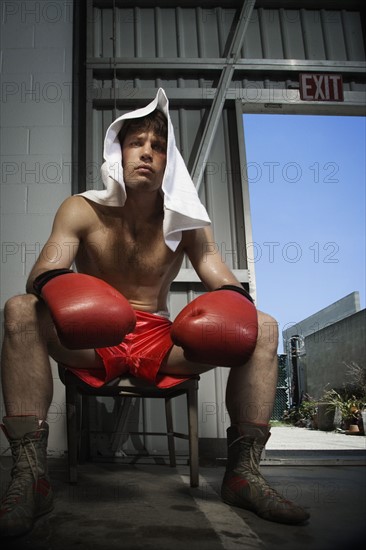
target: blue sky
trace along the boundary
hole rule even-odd
[[[309,316],[354,291],[360,291],[361,308],[365,308],[365,157],[366,143],[365,118],[298,115],[244,115],[244,125],[254,244],[252,251],[255,261],[258,308],[275,316],[279,322],[280,330]]]

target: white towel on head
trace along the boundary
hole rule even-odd
[[[123,177],[122,154],[118,136],[125,120],[146,116],[157,109],[163,112],[167,119],[168,130],[167,151],[167,160],[162,185],[162,190],[164,202],[164,215],[163,230],[165,242],[170,249],[174,251],[180,243],[182,236],[182,231],[204,227],[211,223],[206,210],[199,198],[198,194],[181,155],[175,144],[174,130],[169,113],[169,103],[164,90],[160,87],[154,100],[146,106],[123,115],[114,121],[107,130],[104,143],[104,162],[101,168],[102,179],[105,186],[105,190],[91,190],[80,194],[93,201],[108,206],[119,207],[124,206],[126,199],[126,187]]]

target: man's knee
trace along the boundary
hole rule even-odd
[[[278,338],[279,334],[278,327],[278,322],[271,316],[265,313],[258,311],[258,344],[267,350],[272,353],[276,353],[278,348]]]
[[[4,316],[5,324],[6,328],[11,328],[13,324],[23,324],[30,320],[30,319],[34,320],[36,315],[36,305],[38,301],[37,296],[30,294],[25,294],[23,295],[18,295],[11,298],[5,303],[4,310]]]
[[[33,294],[25,294],[12,297],[5,303],[4,310],[4,323],[5,333],[10,336],[22,333],[29,333],[42,331],[46,337],[47,332],[46,327],[52,325],[49,315],[43,303]]]

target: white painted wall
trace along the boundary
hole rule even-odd
[[[14,295],[24,293],[27,276],[42,246],[48,237],[55,212],[62,201],[71,194],[71,109],[73,0],[3,0],[1,4],[1,58],[1,106],[1,244],[2,258],[0,266],[1,298],[1,310],[8,298]],[[61,455],[66,448],[64,388],[58,377],[55,365],[52,365],[55,391],[49,415],[50,430],[49,451],[51,455]],[[0,442],[2,448],[7,445],[3,437]],[[4,412],[1,401],[2,417]],[[30,364],[23,368],[32,368]]]

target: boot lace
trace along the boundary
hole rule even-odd
[[[259,444],[255,441],[247,441],[243,438],[240,442],[241,452],[241,472],[246,477],[250,479],[255,483],[262,493],[264,497],[273,499],[279,502],[288,504],[290,502],[286,499],[273,488],[271,487],[263,476],[260,470],[260,460],[264,445]]]
[[[5,454],[10,448],[15,461],[11,469],[12,478],[5,495],[1,502],[1,507],[9,510],[19,499],[24,493],[24,487],[28,485],[33,479],[36,484],[38,480],[38,456],[36,447],[36,443],[39,441],[39,437],[32,437],[31,434],[27,434],[20,440],[10,440],[10,446],[1,454]],[[2,470],[8,470],[2,466]]]

